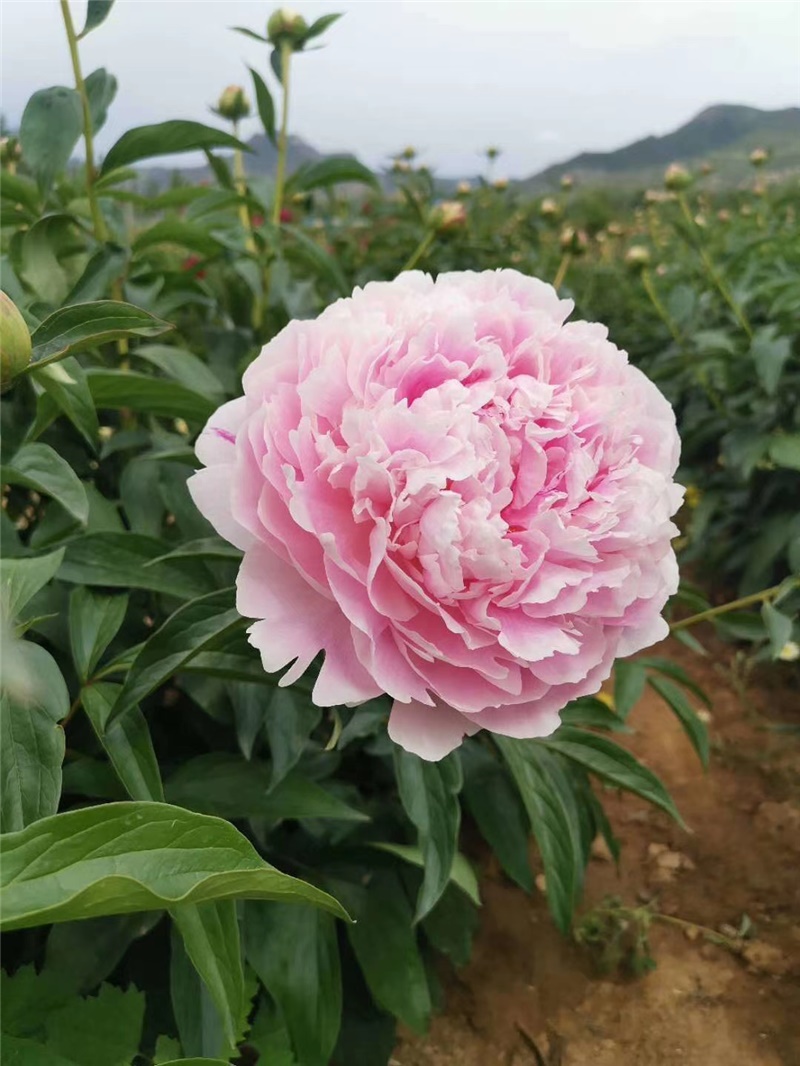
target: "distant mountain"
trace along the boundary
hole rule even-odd
[[[717,181],[725,184],[738,182],[752,172],[747,157],[752,148],[765,147],[772,151],[769,170],[791,173],[800,171],[800,107],[777,110],[765,110],[739,105],[717,105],[705,109],[690,121],[673,132],[663,136],[649,136],[617,150],[608,152],[584,152],[562,163],[551,166],[517,185],[532,192],[542,192],[556,187],[564,175],[571,174],[583,184],[623,184],[627,186],[644,186],[660,178],[666,166],[675,161],[691,166],[707,161],[714,166]]]

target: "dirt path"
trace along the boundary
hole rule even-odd
[[[649,933],[657,968],[645,977],[630,980],[598,977],[585,950],[562,940],[551,925],[542,895],[525,896],[490,861],[482,877],[483,921],[471,963],[463,971],[443,973],[447,1001],[426,1039],[404,1034],[394,1054],[395,1066],[800,1066],[800,737],[769,729],[770,724],[800,723],[800,693],[782,683],[797,676],[791,669],[772,670],[741,695],[729,666],[733,652],[724,645],[715,646],[715,663],[701,660],[672,640],[656,650],[681,663],[712,697],[712,769],[705,775],[675,719],[654,695],[647,693],[632,716],[631,749],[666,782],[691,830],[688,834],[633,797],[608,795],[607,808],[623,849],[620,875],[600,853],[590,864],[585,905],[592,906],[611,893],[633,906],[656,897],[660,912],[718,930],[728,925],[732,933],[747,915],[754,929],[739,955],[675,925],[654,922]]]

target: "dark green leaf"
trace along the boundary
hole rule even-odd
[[[770,458],[780,467],[796,470],[800,470],[800,432],[795,434],[772,435],[769,451]]]
[[[793,624],[792,619],[768,602],[763,602],[761,609],[761,615],[770,640],[770,649],[773,659],[777,659],[784,647],[791,638],[793,630]]]
[[[253,898],[313,903],[343,917],[348,917],[338,903],[323,891],[278,871],[262,860],[247,840],[230,823],[165,804],[145,802],[123,802],[78,809],[39,820],[23,830],[3,835],[0,877],[3,929],[16,929],[79,918],[167,908],[178,904],[207,902],[218,899]]]
[[[457,852],[454,859],[449,878],[450,883],[460,889],[472,902],[476,906],[481,906],[478,883],[474,870],[465,856]],[[400,858],[405,862],[424,871],[425,863],[424,855],[418,847],[384,842],[374,842],[372,846]]]
[[[138,347],[133,354],[135,358],[141,358],[159,369],[165,374],[191,389],[221,402],[224,398],[224,389],[219,380],[201,359],[184,349],[155,344]]]
[[[95,135],[102,127],[106,121],[108,109],[116,96],[118,84],[117,79],[104,68],[99,68],[87,76],[85,80],[85,87],[89,103],[92,128]]]
[[[29,100],[24,110],[20,124],[20,141],[25,164],[35,176],[42,191],[46,193],[57,176],[64,171],[82,132],[82,109],[79,95],[75,90],[63,87],[55,87],[37,91]]]
[[[188,600],[208,591],[209,581],[202,570],[183,561],[154,563],[151,567],[144,565],[164,555],[165,542],[131,533],[110,533],[102,532],[78,538],[67,545],[64,561],[59,572],[59,578],[70,583],[121,588],[141,588]]]
[[[263,43],[268,43],[268,38],[257,33],[256,32],[244,27],[230,27],[233,31],[249,37]]]
[[[306,1066],[327,1066],[339,1033],[342,1004],[341,976],[334,920],[317,909],[288,904],[249,901],[244,905],[244,943],[247,960],[282,1011],[298,1060]]]
[[[46,1044],[49,1051],[85,1066],[127,1066],[137,1054],[143,1026],[145,1007],[145,995],[132,986],[124,990],[109,984],[101,985],[97,995],[85,998],[76,998],[48,1015],[45,1020]]]
[[[777,392],[784,366],[791,353],[791,342],[789,336],[778,336],[778,328],[774,323],[755,330],[751,343],[750,354],[754,362],[758,377],[766,393],[772,397]]]
[[[319,36],[343,15],[340,13],[332,13],[318,18],[310,25],[303,37],[302,43],[305,45],[309,41]]]
[[[503,756],[519,789],[544,865],[547,897],[551,912],[560,930],[566,934],[571,928],[573,914],[582,890],[585,864],[581,838],[581,823],[575,785],[561,762],[541,746],[540,741],[520,741],[496,735],[495,741]]]
[[[395,772],[401,800],[408,816],[417,829],[419,845],[424,857],[425,871],[416,909],[415,921],[419,921],[432,909],[446,888],[456,855],[460,822],[460,807],[458,796],[463,782],[460,763],[456,752],[437,762],[429,762],[395,745]]]
[[[94,451],[99,431],[98,420],[85,372],[75,358],[67,357],[60,362],[34,370],[31,375],[34,382],[41,387],[56,409],[61,411],[72,423],[89,445]]]
[[[297,227],[288,225],[283,228],[292,238],[284,250],[287,258],[298,261],[307,266],[320,277],[325,279],[339,294],[348,295],[352,288],[347,281],[336,259],[301,229]]]
[[[0,558],[0,583],[3,612],[8,620],[14,620],[30,600],[54,577],[60,566],[64,556],[64,548],[48,554],[24,558]]]
[[[627,719],[629,715],[642,696],[646,679],[646,672],[644,668],[638,661],[624,660],[617,660],[614,665],[614,709],[616,713],[623,721]]]
[[[224,147],[249,151],[249,147],[228,133],[194,121],[175,120],[153,125],[138,127],[128,131],[113,145],[104,159],[101,173],[105,175],[111,171],[143,159],[189,151],[210,149]]]
[[[688,701],[683,691],[667,679],[651,676],[648,680],[651,687],[667,704],[673,711],[680,722],[699,757],[704,768],[707,768],[709,760],[709,743],[708,730]]]
[[[272,773],[270,787],[276,786],[298,762],[308,741],[309,736],[319,723],[321,716],[321,709],[313,705],[308,696],[292,688],[275,688],[269,699],[264,698],[263,720],[266,727],[272,761]]]
[[[42,973],[55,981],[69,992],[89,993],[116,968],[132,942],[146,935],[160,921],[161,913],[157,911],[143,914],[115,916],[60,923],[52,927],[47,939],[45,961]]]
[[[656,776],[639,762],[628,752],[607,738],[573,728],[562,728],[557,735],[537,742],[577,763],[607,782],[623,790],[632,792],[668,813],[683,827],[683,821],[666,789]]]
[[[182,1050],[190,1056],[198,1056],[187,1061],[207,1063],[206,1056],[221,1054],[226,1043],[222,1020],[207,987],[189,958],[177,928],[173,923],[171,931],[170,968],[170,986],[172,1010],[181,1040]],[[231,1056],[226,1055],[225,1063]]]
[[[111,243],[105,243],[93,254],[82,274],[64,300],[65,306],[96,301],[100,301],[108,291],[112,283],[120,278],[124,272],[128,259],[128,252],[119,246]]]
[[[148,228],[141,231],[133,241],[133,251],[139,254],[151,247],[162,244],[176,245],[207,257],[213,256],[220,253],[224,247],[205,227],[197,223],[189,222],[174,218],[170,218],[159,222]]]
[[[89,513],[89,505],[84,487],[70,465],[48,445],[37,443],[29,443],[23,445],[8,463],[0,467],[0,477],[2,481],[32,489],[55,500],[79,522],[85,526]]]
[[[95,592],[88,588],[80,587],[71,591],[69,607],[69,629],[72,654],[78,676],[82,683],[90,678],[104,651],[114,639],[124,619],[129,599],[125,594],[109,595]]]
[[[436,949],[448,956],[456,966],[463,967],[469,962],[473,937],[479,925],[479,915],[475,907],[463,893],[455,890],[452,886],[447,889],[438,903],[421,924],[426,936]]]
[[[178,608],[146,642],[133,664],[118,700],[110,715],[109,724],[119,718],[180,669],[187,660],[219,639],[244,627],[246,623],[232,605],[232,590],[224,590],[197,598]]]
[[[647,656],[637,660],[643,667],[663,674],[678,682],[684,687],[688,689],[709,708],[712,704],[710,699],[700,686],[689,677],[685,670],[670,660],[654,656]],[[700,609],[706,609],[709,604],[703,604]]]
[[[152,337],[159,335],[173,328],[170,324],[159,319],[142,309],[129,304],[110,300],[101,300],[88,303],[76,304],[58,310],[43,321],[32,334],[33,353],[31,366],[39,366],[112,340],[133,336]]]
[[[108,720],[111,710],[121,691],[121,685],[105,682],[96,682],[82,690],[83,706],[96,734],[114,767],[117,776],[131,799],[163,801],[164,794],[157,760],[146,720],[138,707],[132,708],[121,718],[108,726]]]
[[[3,685],[0,694],[0,723],[2,735],[0,746],[0,823],[5,834],[21,830],[30,823],[56,813],[61,792],[61,768],[65,747],[64,733],[58,724],[69,712],[69,698],[65,682],[55,661],[45,649],[28,641],[19,641],[4,650]]]
[[[91,369],[86,376],[97,409],[127,409],[166,418],[181,417],[189,421],[205,422],[215,410],[214,400],[179,383],[128,371]]]
[[[561,723],[565,725],[599,729],[610,732],[626,733],[630,732],[621,717],[613,711],[601,699],[590,697],[581,697],[566,706],[560,713]]]
[[[253,82],[259,114],[265,133],[274,146],[276,144],[275,111],[274,103],[268,88],[260,74],[253,69],[249,67]]]
[[[305,164],[294,173],[287,184],[291,192],[302,192],[342,183],[361,183],[377,188],[379,183],[373,172],[352,156],[331,156],[317,162]]]
[[[87,8],[86,21],[78,39],[81,39],[104,22],[113,6],[114,0],[89,0]]]

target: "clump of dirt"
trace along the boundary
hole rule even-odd
[[[629,748],[667,784],[689,828],[688,833],[635,797],[608,793],[603,800],[623,849],[620,873],[600,845],[590,861],[584,911],[613,895],[632,909],[651,907],[667,918],[652,921],[647,932],[657,968],[641,978],[600,977],[586,950],[561,938],[552,925],[541,891],[529,896],[508,882],[492,858],[484,863],[482,922],[471,963],[461,971],[444,973],[445,1007],[424,1039],[404,1032],[394,1053],[393,1066],[771,1066],[800,1066],[800,737],[774,727],[800,723],[800,693],[788,685],[794,671],[779,666],[744,683],[729,645],[707,643],[713,655],[703,660],[672,640],[657,650],[685,668],[714,700],[709,725],[713,748],[711,767],[705,774],[674,716],[649,689],[632,715]]]

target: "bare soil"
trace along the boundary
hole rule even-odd
[[[703,932],[656,919],[650,927],[650,938],[657,969],[643,977],[600,976],[586,949],[562,939],[553,926],[541,891],[530,897],[507,880],[493,859],[483,859],[483,913],[471,963],[461,971],[442,970],[446,1001],[426,1038],[403,1032],[393,1058],[395,1066],[800,1066],[800,736],[773,727],[800,723],[800,699],[796,667],[780,664],[742,683],[741,664],[731,647],[707,641],[712,655],[705,661],[672,639],[656,650],[685,667],[713,699],[710,723],[713,751],[710,770],[705,774],[673,714],[648,690],[631,717],[630,749],[665,781],[689,827],[688,833],[634,797],[607,793],[603,800],[623,849],[620,872],[600,848],[590,863],[584,910],[615,894],[634,907],[653,899],[661,914],[734,936],[746,914],[753,926],[749,938],[734,942],[734,950],[711,942]]]

